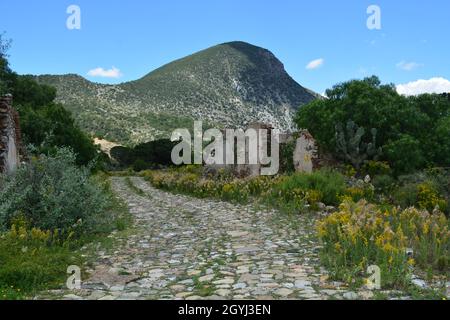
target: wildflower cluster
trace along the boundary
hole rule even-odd
[[[425,182],[418,185],[417,190],[418,206],[423,209],[426,209],[431,211],[437,208],[438,210],[445,211],[447,210],[447,201],[439,195],[439,193],[433,185]]]
[[[221,169],[214,173],[205,173],[201,167],[187,166],[182,168],[154,171],[146,171],[141,174],[153,185],[158,188],[180,192],[203,198],[210,197],[231,201],[245,203],[252,199],[256,199],[275,207],[296,213],[311,209],[316,211],[320,202],[332,205],[338,203],[340,195],[345,193],[345,184],[344,177],[336,172],[328,170],[318,171],[312,174],[298,173],[290,175],[266,176],[239,179],[225,169]]]
[[[439,269],[447,269],[450,255],[450,234],[448,221],[443,213],[436,211],[431,214],[427,211],[411,208],[402,211],[396,208],[385,209],[368,203],[364,199],[356,203],[346,200],[340,206],[339,211],[325,218],[318,223],[318,235],[323,245],[322,256],[324,262],[337,277],[347,280],[349,275],[357,275],[363,273],[369,265],[378,265],[382,271],[382,281],[384,286],[401,286],[406,284],[412,267],[416,265],[424,268],[429,266]],[[412,256],[406,253],[412,249]]]
[[[142,173],[144,177],[156,187],[162,189],[175,191],[193,195],[200,198],[211,197],[228,201],[241,202],[247,202],[251,197],[255,197],[263,194],[267,194],[268,190],[271,190],[273,185],[279,179],[265,176],[251,179],[236,179],[233,175],[227,174],[224,169],[219,170],[216,175],[205,175],[199,170],[192,166],[164,171],[146,171]]]

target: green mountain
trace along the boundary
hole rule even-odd
[[[104,85],[91,82],[78,75],[45,75],[36,77],[39,82],[55,86],[58,92],[57,99],[73,112],[80,126],[91,133],[108,140],[128,144],[135,144],[159,138],[167,138],[174,128],[192,128],[192,120],[203,120],[209,124],[220,127],[241,127],[252,121],[258,121],[270,123],[283,130],[293,130],[292,118],[296,109],[318,97],[318,95],[296,83],[286,72],[282,63],[268,50],[242,42],[232,42],[215,46],[161,67],[138,80],[116,85]]]

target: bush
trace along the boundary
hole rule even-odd
[[[111,149],[111,155],[118,163],[121,168],[132,166],[135,171],[140,171],[159,166],[172,166],[173,164],[171,157],[172,148],[178,143],[165,139],[139,144],[133,148],[118,146]]]
[[[134,171],[137,172],[139,172],[148,169],[149,165],[143,160],[142,159],[139,159],[135,160],[132,166]]]
[[[340,197],[342,200],[347,199],[351,199],[354,201],[358,201],[362,199],[373,200],[375,192],[375,187],[368,181],[360,179],[356,179],[355,177],[351,177],[347,182],[348,186],[345,191],[344,195]]]
[[[426,171],[427,176],[429,180],[431,180],[436,190],[443,199],[446,199],[447,203],[447,213],[450,213],[450,170],[435,168],[433,169],[430,169]]]
[[[400,206],[402,208],[412,207],[416,205],[418,196],[417,184],[406,184],[396,189],[393,194],[393,203],[396,205]]]
[[[54,156],[43,155],[20,167],[14,175],[1,177],[0,190],[0,229],[5,230],[9,228],[13,219],[22,216],[34,227],[46,230],[66,230],[73,228],[80,232],[92,232],[112,218],[107,216],[106,210],[112,197],[106,191],[107,185],[102,185],[91,178],[87,167],[76,167],[76,155],[69,149],[63,148],[57,150]]]
[[[363,167],[363,175],[369,175],[370,177],[374,177],[380,175],[391,175],[392,171],[388,163],[387,162],[375,161],[367,161]]]
[[[443,171],[438,169],[433,169],[428,171],[418,172],[415,174],[399,177],[399,187],[394,190],[392,198],[393,203],[402,207],[405,208],[413,206],[431,211],[437,208],[445,213],[449,213],[449,194],[450,176]]]
[[[385,194],[390,194],[395,187],[395,180],[392,176],[384,174],[382,175],[373,176],[372,183],[374,185],[375,189],[378,193]]]
[[[19,90],[17,87],[14,97],[14,106],[19,112],[24,143],[31,144],[37,146],[37,152],[44,153],[54,152],[58,148],[65,147],[69,147],[77,154],[77,165],[86,165],[97,157],[99,149],[94,145],[92,139],[77,126],[71,113],[60,104],[50,102],[55,97],[51,95],[52,90],[43,86],[39,85],[31,79],[26,80],[19,77],[18,83],[25,81]],[[45,101],[45,97],[39,97],[49,90],[48,101]],[[34,93],[28,91],[39,90]]]
[[[344,176],[337,172],[330,169],[321,169],[310,174],[300,173],[296,173],[290,176],[286,176],[279,183],[275,185],[272,194],[273,197],[280,197],[287,201],[297,199],[303,195],[306,196],[308,192],[314,191],[314,198],[319,201],[323,202],[330,205],[335,205],[339,204],[339,197],[344,194],[345,188],[345,181]]]
[[[149,170],[142,173],[142,175],[156,187],[167,190],[193,195],[197,197],[211,197],[234,202],[247,202],[250,195],[250,190],[247,181],[241,181],[235,178],[225,169],[221,169],[216,172],[212,173],[203,174],[201,166],[187,166],[166,170],[155,171]]]
[[[447,210],[447,204],[446,200],[440,197],[437,190],[432,183],[422,183],[417,186],[417,203],[420,209],[425,209],[431,211],[435,209],[443,211],[443,212]]]
[[[122,230],[130,224],[130,218],[123,204],[113,197],[109,181],[104,175],[99,173],[90,177],[88,168],[79,168],[74,165],[75,156],[68,148],[57,151],[56,156],[44,156],[32,160],[30,164],[22,166],[14,176],[1,177],[0,190],[0,220],[1,224],[0,241],[0,299],[22,299],[34,295],[41,290],[61,288],[67,278],[66,268],[71,265],[83,266],[86,261],[81,254],[80,250],[85,244],[97,239],[101,240],[104,235],[115,229]]]

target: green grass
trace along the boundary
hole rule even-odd
[[[0,281],[1,285],[0,294],[0,299],[20,299],[26,296],[33,295],[39,290],[50,288],[58,288],[67,280],[67,268],[71,265],[75,265],[82,266],[83,260],[78,252],[75,249],[79,246],[76,242],[64,245],[56,244],[36,243],[36,241],[16,239],[4,235],[0,241]]]
[[[213,295],[215,291],[215,286],[212,284],[208,282],[200,282],[199,280],[199,276],[195,276],[191,278],[194,282],[194,289],[193,294],[202,297],[207,297]]]
[[[406,289],[407,294],[411,295],[412,299],[415,300],[446,300],[445,289],[440,290],[422,289],[416,286],[412,285]]]
[[[26,297],[20,288],[14,288],[14,286],[7,287],[6,285],[2,285],[0,288],[0,300],[24,300]]]

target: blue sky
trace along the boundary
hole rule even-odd
[[[288,73],[299,83],[320,93],[336,83],[373,74],[379,75],[383,82],[402,84],[417,80],[438,77],[450,79],[450,43],[447,38],[450,27],[450,0],[415,1],[407,0],[347,0],[343,1],[321,0],[308,1],[292,0],[269,1],[265,0],[130,0],[126,1],[112,0],[43,0],[39,1],[19,0],[1,0],[0,5],[0,32],[5,30],[6,36],[13,39],[13,45],[10,51],[10,61],[14,70],[21,74],[54,74],[77,73],[95,82],[116,83],[137,79],[154,69],[173,60],[220,43],[237,40],[245,41],[269,49],[283,62]],[[73,3],[81,8],[81,30],[69,30],[66,26],[67,15],[66,10]],[[366,25],[368,5],[377,4],[381,9],[381,30],[369,30]],[[121,78],[87,76],[89,71],[99,67],[108,70],[113,67],[120,69]],[[318,68],[306,69],[307,64],[315,60],[323,62]]]

